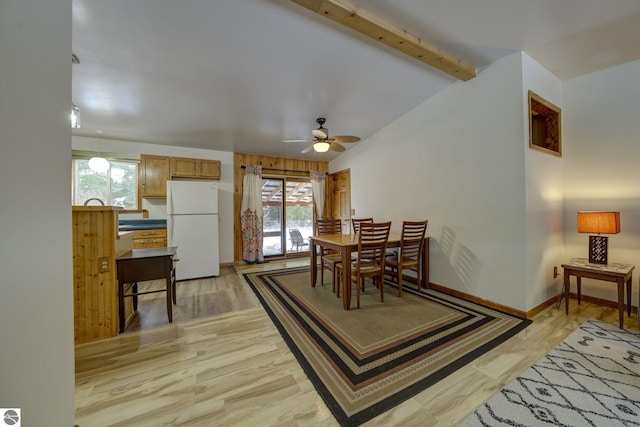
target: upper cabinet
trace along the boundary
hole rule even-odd
[[[170,157],[166,156],[145,155],[143,154],[140,156],[141,160],[139,171],[139,179],[141,196],[145,198],[166,198],[166,181],[170,179]]]
[[[187,178],[196,179],[219,180],[221,177],[221,161],[215,160],[175,157],[151,155],[142,154],[139,170],[139,190],[142,198],[166,198],[166,182],[171,179],[176,178]]]
[[[171,157],[171,176],[179,178],[193,178],[217,180],[221,179],[221,162],[218,160],[211,160],[176,157]]]

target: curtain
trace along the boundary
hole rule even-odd
[[[325,186],[327,173],[322,171],[310,171],[310,179],[312,187],[313,197],[316,206],[318,219],[324,217],[325,196]]]
[[[243,246],[243,260],[247,263],[264,263],[263,246],[263,215],[262,192],[262,181],[261,166],[246,166],[244,174],[243,187],[243,194],[241,208],[241,222]]]

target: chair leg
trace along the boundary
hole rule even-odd
[[[383,275],[381,275],[379,279],[378,277],[380,292],[380,301],[383,302],[384,302],[384,284]]]
[[[340,298],[340,271],[336,268],[334,266],[334,291],[336,294],[337,298]]]
[[[358,276],[356,276],[356,280],[357,298],[357,307],[359,310],[360,306],[360,294],[361,294],[359,281],[360,281]],[[364,278],[362,278],[362,287],[364,287]]]
[[[324,285],[324,271],[325,267],[324,262],[321,257],[320,265],[321,263],[321,275],[320,273],[321,279],[321,285]]]
[[[402,295],[402,266],[398,264],[397,273],[398,293],[398,297],[401,297]]]

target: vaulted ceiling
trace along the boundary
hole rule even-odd
[[[316,160],[331,160],[338,153],[300,153],[309,143],[282,143],[283,139],[311,139],[316,117],[326,117],[325,127],[334,135],[357,135],[364,139],[449,85],[462,83],[466,79],[404,53],[412,40],[441,51],[442,58],[456,60],[480,74],[488,64],[514,52],[523,50],[562,80],[640,58],[640,1],[628,0],[358,0],[356,5],[343,0],[73,0],[73,51],[81,61],[73,67],[73,101],[82,112],[82,127],[72,131],[76,135]],[[393,34],[405,37],[401,51],[384,43]],[[383,30],[394,30],[383,37],[365,33],[379,22]],[[345,16],[346,26],[334,17],[335,7],[354,11]]]

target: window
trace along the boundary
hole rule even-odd
[[[91,170],[88,165],[88,159],[73,159],[73,184],[72,188],[74,205],[82,205],[88,200],[92,198],[100,199],[106,205],[119,206],[125,209],[138,210],[138,181],[138,162],[116,161],[110,161],[111,167],[107,172],[102,173]]]

